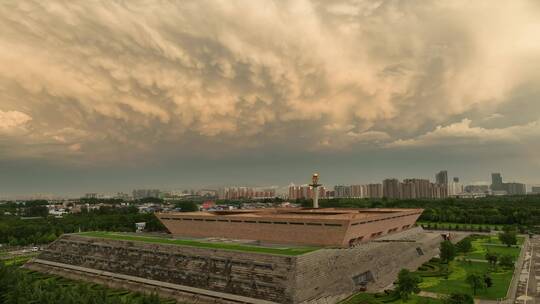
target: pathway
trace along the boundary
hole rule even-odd
[[[517,288],[515,304],[540,304],[540,236],[536,235],[529,242],[525,255],[523,265],[519,274],[519,279]]]

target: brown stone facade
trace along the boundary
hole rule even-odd
[[[403,268],[414,269],[438,253],[438,246],[442,239],[439,233],[428,233],[417,227],[350,248],[332,248],[322,249],[298,256],[289,256],[221,250],[185,246],[123,241],[73,235],[63,235],[36,258],[27,264],[27,268],[105,284],[132,290],[155,291],[166,297],[172,297],[184,302],[213,303],[251,303],[262,304],[271,302],[287,304],[306,303],[335,303],[360,290],[381,290],[393,282],[399,270]]]
[[[227,212],[158,213],[156,215],[172,234],[177,236],[198,238],[217,237],[236,239],[254,240],[271,243],[336,247],[347,247],[412,228],[423,210],[419,209],[336,209],[332,208],[310,209],[285,208],[279,209],[246,210]]]
[[[274,302],[283,303],[290,302],[292,290],[287,283],[291,281],[293,270],[293,257],[275,255],[255,254],[234,251],[212,250],[193,247],[170,245],[159,245],[142,242],[133,242],[93,238],[74,235],[65,235],[49,246],[38,258],[43,260],[137,277],[243,296],[264,299]]]

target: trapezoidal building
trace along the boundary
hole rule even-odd
[[[155,214],[158,218],[173,235],[181,237],[200,238],[209,238],[214,237],[231,239],[252,240],[269,243],[281,244],[308,245],[330,247],[347,247],[412,228],[423,210],[419,209],[369,209],[303,208],[281,208],[277,209],[266,209],[202,212],[172,213],[163,213]]]
[[[423,209],[341,209],[325,208],[317,209],[283,208],[216,212],[162,213],[156,214],[171,233],[159,236],[155,234],[106,232],[86,232],[63,235],[25,265],[27,269],[134,291],[155,292],[166,298],[173,298],[182,303],[218,304],[335,304],[359,291],[382,291],[395,281],[399,271],[404,268],[414,270],[437,254],[442,240],[440,233],[427,232],[414,224]]]

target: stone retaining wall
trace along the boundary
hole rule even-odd
[[[420,228],[414,228],[400,234],[359,245],[349,249],[322,249],[299,256],[287,256],[171,245],[124,241],[69,235],[64,235],[52,244],[33,261],[27,264],[28,268],[81,279],[134,290],[139,286],[144,290],[154,290],[165,296],[171,296],[183,302],[220,303],[266,303],[270,302],[287,304],[306,303],[318,303],[333,304],[360,290],[379,291],[393,283],[400,269],[405,268],[413,270],[437,254],[442,239],[439,233],[426,233]]]
[[[244,296],[282,303],[287,303],[291,302],[293,291],[288,283],[292,280],[294,272],[294,257],[265,254],[260,254],[172,245],[155,244],[114,240],[73,235],[64,235],[48,247],[38,258],[44,260],[138,277]]]

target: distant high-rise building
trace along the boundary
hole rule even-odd
[[[489,186],[487,185],[468,185],[464,187],[464,192],[474,194],[485,194],[489,192]]]
[[[272,198],[276,197],[276,192],[274,188],[264,188],[242,187],[229,187],[225,188],[222,188],[217,191],[218,198],[221,199],[233,200],[240,199],[261,199]],[[289,198],[291,195],[291,191],[294,191],[294,185],[289,187]]]
[[[414,199],[418,198],[418,195],[417,195],[415,183],[410,180],[404,180],[404,181],[401,185],[401,198],[404,199]]]
[[[504,183],[504,188],[508,195],[525,195],[526,193],[526,185],[521,183],[511,182],[513,183]]]
[[[365,185],[351,185],[351,197],[356,198],[364,198],[365,196]]]
[[[125,200],[129,199],[129,195],[127,193],[119,192],[114,196],[114,198],[119,199]]]
[[[400,183],[398,179],[393,178],[391,179],[385,179],[383,182],[383,197],[390,199],[398,199],[401,197],[400,194]]]
[[[288,196],[289,200],[302,199],[312,199],[313,197],[313,187],[306,185],[297,186],[293,184],[290,184],[288,190]],[[326,189],[323,185],[318,187],[319,194],[319,198],[327,198],[329,197],[327,193]]]
[[[134,199],[153,198],[159,198],[161,193],[160,190],[156,189],[135,189],[132,194]]]
[[[86,193],[84,197],[84,198],[89,199],[96,199],[98,198],[98,194],[96,193]]]
[[[534,186],[531,188],[531,192],[534,194],[540,194],[540,187],[538,186]]]
[[[518,195],[522,195],[526,194],[526,184],[516,182],[504,183],[502,177],[500,173],[492,173],[492,180],[491,189],[493,193],[499,194]]]
[[[382,198],[383,196],[383,188],[382,184],[368,184],[363,186],[365,186],[365,197],[368,198]]]
[[[504,188],[503,181],[502,177],[500,173],[492,173],[491,175],[492,179],[491,190],[494,191],[501,191],[505,190]]]
[[[448,191],[448,195],[451,196],[456,196],[462,193],[463,193],[463,185],[459,182],[459,178],[458,177],[454,177],[452,182],[449,186]]]
[[[416,194],[416,198],[432,198],[432,184],[429,180],[425,179],[405,179],[404,182],[405,183],[413,184],[414,190]]]
[[[430,188],[431,194],[430,198],[440,199],[448,197],[448,186],[443,184],[433,183],[435,184],[430,183]]]
[[[338,198],[350,198],[351,196],[351,186],[341,185],[336,185],[335,187],[334,185],[335,197]]]
[[[448,173],[446,170],[442,170],[436,174],[435,179],[436,179],[435,184],[433,187],[433,198],[444,198],[448,197],[448,188],[449,186]]]
[[[436,181],[437,184],[444,185],[448,185],[448,172],[445,170],[441,170],[443,171],[438,172],[435,177]]]
[[[326,193],[327,191],[325,187],[323,186],[319,186],[318,188],[319,194],[319,198],[323,199],[327,198]]]

